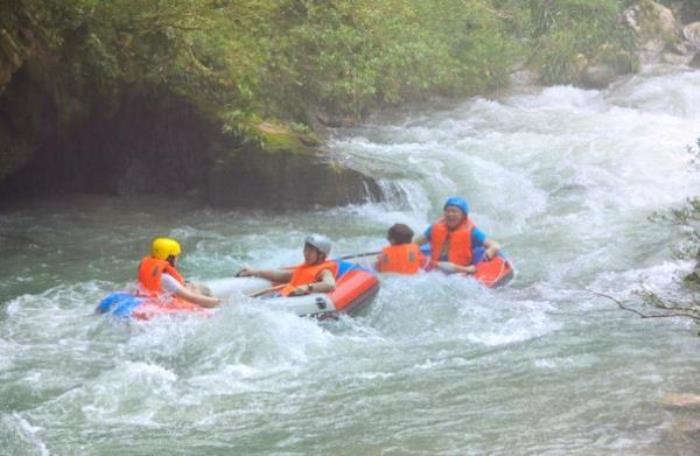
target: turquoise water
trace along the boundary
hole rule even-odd
[[[676,260],[671,251],[683,234],[678,227],[648,221],[651,213],[677,208],[700,189],[687,149],[700,135],[700,73],[655,67],[606,91],[587,91],[569,87],[531,88],[496,100],[474,99],[442,109],[412,109],[371,120],[362,127],[335,131],[328,144],[337,159],[378,179],[389,196],[386,202],[307,212],[221,211],[175,201],[76,196],[17,202],[0,211],[0,443],[8,454],[621,454],[693,453],[697,442],[687,430],[699,427],[700,413],[664,408],[662,398],[677,392],[698,392],[697,326],[677,319],[641,320],[587,290],[598,290],[638,306],[641,286],[667,294],[677,292],[676,277],[692,269],[692,263]],[[337,256],[381,248],[387,227],[400,220],[420,232],[439,214],[442,200],[453,193],[469,197],[477,225],[502,243],[519,274],[505,290],[487,290],[461,278],[436,275],[383,278],[379,296],[360,316],[320,325],[237,296],[210,318],[187,318],[122,325],[92,315],[95,305],[105,294],[129,286],[150,239],[157,234],[177,237],[185,247],[180,269],[192,280],[227,277],[246,263],[266,267],[298,263],[305,234],[314,230],[331,236]]]

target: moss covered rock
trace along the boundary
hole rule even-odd
[[[383,199],[383,194],[375,181],[358,172],[331,161],[325,152],[320,148],[321,142],[307,127],[295,124],[291,125],[275,120],[255,120],[247,129],[247,140],[222,152],[223,142],[216,143],[215,149],[219,150],[210,168],[207,187],[207,201],[218,207],[259,207],[283,209],[305,209],[317,206],[329,207]]]

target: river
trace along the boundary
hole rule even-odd
[[[417,107],[383,114],[358,127],[335,130],[328,144],[336,159],[377,179],[389,198],[384,202],[307,212],[225,211],[156,198],[130,199],[96,196],[47,197],[12,203],[0,209],[0,445],[4,454],[341,454],[628,454],[691,453],[697,450],[700,413],[663,407],[663,398],[672,393],[698,393],[697,327],[683,319],[642,320],[589,290],[602,292],[639,307],[642,286],[666,294],[678,293],[677,278],[693,264],[673,257],[684,230],[648,217],[682,207],[687,197],[700,194],[700,181],[688,150],[700,135],[700,72],[655,66],[602,92],[569,87],[523,88],[490,100],[478,98],[439,107]],[[316,231],[332,237],[336,256],[383,247],[386,230],[393,222],[404,222],[420,232],[439,215],[445,197],[455,194],[469,198],[474,222],[502,245],[518,271],[515,280],[504,289],[488,290],[454,276],[385,277],[376,300],[359,316],[320,324],[237,297],[210,318],[189,318],[124,325],[93,315],[94,306],[105,294],[128,286],[152,236],[169,234],[183,242],[182,271],[191,279],[225,278],[243,265],[275,266],[299,263],[304,235]]]

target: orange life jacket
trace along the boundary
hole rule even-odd
[[[139,266],[138,274],[139,292],[153,297],[164,292],[161,283],[163,273],[167,273],[176,279],[180,283],[184,285],[184,279],[169,262],[148,256],[143,258]]]
[[[284,296],[288,296],[293,290],[302,285],[311,284],[317,281],[323,270],[330,270],[335,278],[338,272],[338,267],[337,262],[327,261],[319,264],[313,265],[302,264],[296,267],[289,283],[282,289],[281,294]]]
[[[426,266],[426,261],[425,257],[419,249],[419,246],[415,244],[403,244],[385,247],[379,256],[377,268],[379,272],[390,272],[404,274],[416,274],[422,268]]]
[[[446,242],[449,242],[448,261],[461,266],[467,266],[471,264],[473,258],[471,237],[474,226],[467,217],[458,227],[453,230],[449,230],[443,220],[434,223],[431,230],[431,237],[430,241],[431,247],[431,257],[434,262],[440,261],[441,254]]]

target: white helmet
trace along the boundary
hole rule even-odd
[[[313,234],[305,238],[305,244],[311,245],[324,254],[328,256],[332,248],[332,244],[330,240],[326,237],[322,235],[318,234]]]

